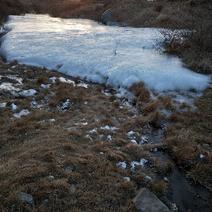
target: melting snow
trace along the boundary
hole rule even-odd
[[[95,128],[89,131],[90,134],[93,134],[97,133],[97,129]]]
[[[121,162],[119,162],[115,165],[120,168],[125,169],[127,168],[127,165],[125,161]]]
[[[20,91],[20,89],[15,87],[14,87],[12,83],[5,82],[5,83],[0,84],[0,90],[11,91]]]
[[[148,143],[148,137],[146,136],[141,136],[140,144],[143,144]]]
[[[108,135],[107,138],[108,141],[112,141],[112,136],[110,135]]]
[[[57,78],[55,77],[50,77],[49,80],[51,83],[56,83]]]
[[[19,95],[25,97],[29,97],[33,96],[38,92],[36,90],[32,89],[27,89],[29,90],[24,90],[20,92],[19,91]]]
[[[49,84],[41,84],[41,88],[47,89],[50,88],[51,85]]]
[[[78,86],[76,87],[79,87],[88,88],[88,84],[84,83],[80,83],[76,85]]]
[[[22,116],[26,116],[30,113],[29,110],[25,109],[22,110],[18,113],[13,114],[14,117],[17,118],[21,118]]]
[[[12,111],[16,111],[17,109],[17,105],[14,103],[11,104]]]
[[[102,130],[115,131],[118,129],[118,128],[106,125],[106,126],[99,128]]]
[[[0,108],[5,108],[7,104],[8,103],[3,103],[5,102],[1,103],[0,104]]]
[[[71,84],[74,86],[75,86],[75,82],[72,80],[67,79],[63,77],[59,77],[59,81],[64,83]]]
[[[104,83],[117,87],[128,87],[135,83],[142,81],[151,89],[158,91],[173,90],[185,90],[192,89],[201,90],[207,87],[209,82],[209,78],[200,74],[194,73],[183,66],[179,58],[161,53],[163,52],[158,48],[165,38],[161,32],[161,29],[151,28],[141,28],[119,27],[104,26],[93,21],[78,19],[62,19],[49,17],[48,15],[34,15],[30,14],[23,16],[10,16],[9,20],[5,27],[13,29],[3,37],[2,50],[8,60],[17,60],[21,63],[40,66],[44,66],[51,69],[59,68],[59,71],[72,76],[84,78],[93,82]],[[64,64],[59,66],[57,64]]]
[[[71,104],[70,99],[66,99],[64,102],[63,101],[59,107],[58,105],[58,110],[60,111],[64,111],[68,110],[71,106]]]
[[[131,164],[131,169],[133,170],[138,166],[144,167],[144,166],[148,161],[145,159],[141,159],[140,162],[136,161],[132,161]]]

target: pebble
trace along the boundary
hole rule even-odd
[[[18,196],[21,201],[28,204],[33,205],[34,205],[34,201],[33,196],[29,194],[24,192],[20,192]]]

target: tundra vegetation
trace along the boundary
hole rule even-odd
[[[53,71],[17,64],[16,62],[6,63],[0,60],[0,81],[14,86],[21,90],[0,89],[0,207],[0,211],[29,211],[33,209],[37,211],[67,211],[71,208],[75,211],[102,211],[106,209],[110,211],[135,211],[133,200],[139,187],[147,187],[171,208],[171,204],[167,198],[168,183],[164,178],[172,169],[175,164],[192,180],[212,190],[212,89],[208,88],[195,103],[195,111],[185,104],[180,105],[182,110],[178,110],[171,98],[162,96],[152,100],[150,93],[142,83],[131,87],[130,91],[134,94],[135,98],[130,104],[126,103],[126,99],[117,97],[116,91],[103,85],[89,84],[76,78],[69,78],[62,80],[65,76]],[[0,0],[0,23],[4,22],[8,15],[30,13],[47,13],[53,16],[65,18],[87,18],[101,21],[101,16],[104,11],[111,10],[115,21],[122,24],[137,27],[166,27],[176,29],[190,29],[191,33],[183,35],[183,39],[179,39],[173,35],[168,35],[165,44],[167,54],[176,54],[181,57],[185,65],[195,71],[206,74],[212,74],[212,2],[208,0],[159,0],[155,1],[137,0],[117,0],[113,1],[95,0],[62,1],[56,0]],[[153,129],[161,128],[163,121],[170,123],[163,142],[138,145],[132,142],[142,138]],[[154,153],[155,148],[168,153],[172,159],[166,163]],[[26,96],[18,95],[19,91],[35,89],[37,94]],[[144,158],[147,162],[133,170],[131,166],[133,161],[139,161]],[[22,110],[28,111],[27,115],[17,119],[14,114],[19,115]],[[160,112],[164,109],[171,111],[171,116],[166,117]],[[133,130],[134,134],[128,133]]]

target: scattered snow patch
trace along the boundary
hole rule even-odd
[[[16,111],[17,109],[17,105],[14,103],[11,104],[12,111]]]
[[[131,170],[136,170],[134,169],[138,166],[144,167],[145,165],[148,161],[145,159],[140,159],[140,162],[136,161],[132,161],[131,164]]]
[[[20,96],[25,97],[29,97],[33,96],[38,92],[34,89],[27,89],[29,90],[24,90],[20,92],[19,93]]]
[[[79,87],[88,88],[88,84],[84,83],[80,83],[76,85],[78,86],[76,87]]]
[[[68,111],[66,110],[70,109],[71,105],[71,103],[70,99],[67,99],[59,105],[58,108],[59,111]]]
[[[146,136],[141,136],[141,140],[140,140],[139,144],[144,144],[148,143],[148,137]]]
[[[72,80],[67,79],[63,77],[59,77],[59,81],[64,83],[71,84],[74,86],[75,86],[75,82]]]
[[[94,134],[97,133],[97,128],[95,128],[89,131],[90,134]]]
[[[112,136],[110,135],[107,136],[107,141],[112,141]]]
[[[41,88],[46,89],[50,88],[51,84],[41,84]]]
[[[107,125],[106,126],[99,128],[102,130],[114,131],[118,130],[118,128]]]
[[[49,81],[54,84],[55,83],[56,83],[57,78],[55,77],[51,77],[50,76]]]
[[[17,118],[21,118],[22,116],[26,116],[30,113],[29,110],[25,109],[22,110],[18,113],[13,114],[14,117]]]
[[[5,108],[7,104],[8,103],[2,102],[4,103],[0,103],[0,108]]]
[[[120,168],[125,169],[127,168],[127,165],[125,161],[121,162],[119,162],[115,165]]]
[[[4,82],[5,83],[1,83],[0,86],[0,90],[11,91],[20,91],[20,89],[16,87],[14,87],[12,83]]]

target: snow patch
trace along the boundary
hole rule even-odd
[[[12,111],[16,111],[17,109],[17,105],[14,103],[11,104]]]
[[[20,91],[20,89],[16,87],[14,87],[12,83],[4,82],[5,83],[1,83],[0,86],[0,90],[9,91],[18,91],[16,92]]]
[[[132,161],[131,164],[131,170],[134,171],[137,166],[139,166],[144,167],[145,165],[148,161],[149,160],[144,159],[140,159],[139,163],[138,161]]]
[[[208,86],[209,81],[209,77],[199,74],[193,72],[183,66],[179,58],[162,53],[162,47],[159,48],[160,44],[165,40],[165,36],[160,32],[165,29],[149,28],[138,28],[106,26],[100,24],[93,21],[81,19],[67,19],[53,18],[47,15],[39,15],[30,14],[23,16],[10,16],[6,26],[7,28],[12,29],[3,37],[2,48],[6,58],[10,61],[16,60],[21,63],[45,67],[51,69],[58,67],[60,72],[94,82],[108,84],[114,87],[128,88],[135,83],[143,81],[148,88],[158,91],[177,90],[186,90],[190,89],[203,90]],[[64,64],[59,66],[57,64]]]
[[[13,114],[14,117],[17,118],[21,118],[22,116],[26,116],[30,113],[29,110],[25,109],[22,110],[18,113]]]
[[[5,108],[7,104],[8,103],[2,102],[4,103],[0,103],[0,108]]]
[[[115,165],[118,167],[122,169],[126,169],[127,167],[127,165],[125,161],[121,162],[119,162]]]
[[[46,89],[50,88],[51,84],[41,84],[41,88]]]
[[[19,93],[20,96],[25,97],[29,97],[33,96],[38,92],[34,89],[27,89],[29,90],[24,90],[20,92]]]
[[[65,101],[61,103],[58,107],[58,110],[63,112],[68,110],[69,109],[70,109],[72,103],[71,103],[70,99],[66,99]]]
[[[118,130],[118,128],[107,125],[105,126],[100,128],[101,130],[114,131]]]
[[[72,80],[67,79],[63,77],[59,77],[59,81],[64,83],[71,84],[74,86],[75,86],[75,82]]]

